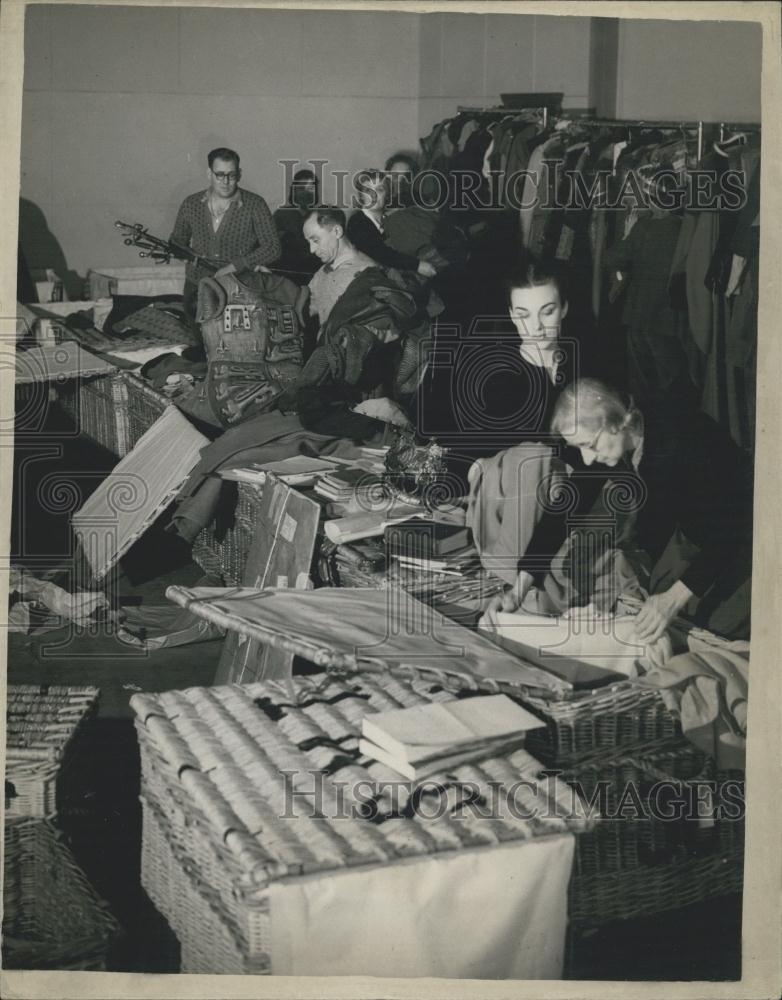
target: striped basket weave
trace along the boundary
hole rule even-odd
[[[110,948],[119,931],[119,926],[77,865],[60,832],[50,822],[43,820],[5,820],[3,907],[3,966],[15,969],[106,970]]]
[[[125,396],[126,450],[130,451],[147,430],[151,427],[162,414],[171,401],[165,394],[155,389],[143,379],[131,372],[125,371],[123,377]]]
[[[50,817],[55,815],[67,800],[71,779],[78,778],[80,754],[79,748],[87,721],[97,710],[99,690],[93,687],[27,686],[9,686],[7,706],[7,736],[5,781],[6,817]]]
[[[221,523],[220,517],[200,533],[194,543],[192,552],[194,561],[209,575],[222,579],[227,586],[239,586],[242,581],[246,562],[255,532],[255,526],[262,495],[262,488],[248,483],[225,484],[224,490],[236,486],[236,500],[234,510],[229,523]]]
[[[366,807],[370,784],[377,784],[357,746],[364,713],[455,698],[437,683],[388,673],[382,678],[354,674],[343,679],[321,674],[295,679],[296,706],[287,691],[271,682],[133,696],[141,754],[143,819],[142,885],[178,935],[182,950],[182,972],[270,972],[268,887],[274,880],[292,876],[333,872],[359,866],[383,866],[438,852],[495,847],[503,842],[587,830],[591,822],[570,789],[559,780],[539,777],[542,765],[524,750],[458,767],[441,778],[449,807],[465,781],[499,807],[492,819],[465,811],[455,820],[448,810],[405,810],[380,788],[374,807]],[[313,816],[307,805],[314,786],[313,771],[322,776],[322,816]],[[527,811],[508,809],[508,787],[525,778],[530,782],[519,792]],[[305,794],[291,798],[290,788]],[[377,812],[388,817],[378,824]]]
[[[122,373],[115,373],[68,380],[57,388],[57,404],[72,420],[78,433],[87,437],[117,457],[122,457],[127,449],[126,432],[125,385]]]

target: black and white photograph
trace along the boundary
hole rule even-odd
[[[2,960],[4,996],[133,996],[134,972],[153,996],[364,996],[467,996],[515,996],[559,982],[614,991],[657,983],[659,996],[779,996],[780,974],[778,503],[780,244],[780,7],[775,3],[79,3],[6,0],[0,12],[4,156],[2,304],[2,574],[6,668]]]

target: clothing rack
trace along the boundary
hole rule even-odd
[[[542,115],[542,125],[547,128],[549,108],[545,106],[520,108],[505,107],[483,108],[463,106],[457,106],[457,113],[467,113],[475,115],[495,115],[500,116],[513,115],[534,112]]]
[[[575,124],[596,127],[609,127],[648,128],[687,130],[695,130],[697,134],[697,162],[701,162],[703,155],[704,126],[719,127],[720,143],[724,142],[724,134],[726,129],[748,132],[760,132],[761,126],[756,123],[739,124],[717,123],[709,123],[702,121],[685,121],[634,119],[615,119],[588,117],[581,117],[576,113],[571,116],[565,111],[561,111],[556,120],[571,121]],[[508,108],[504,107],[482,108],[458,106],[457,112],[478,115],[510,115],[533,112],[542,114],[542,124],[546,128],[549,124],[548,107],[530,108]]]

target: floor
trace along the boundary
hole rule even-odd
[[[140,886],[140,853],[139,758],[129,701],[134,693],[206,685],[213,681],[222,642],[216,641],[140,655],[103,629],[96,635],[53,632],[37,636],[9,635],[8,683],[95,685],[102,690],[98,718],[92,728],[90,762],[75,808],[63,822],[78,861],[125,930],[110,963],[114,971],[177,972],[179,948],[175,937]],[[741,976],[741,898],[733,896],[644,919],[612,925],[572,942],[569,979],[650,980],[734,980]],[[114,588],[123,601],[165,604],[165,588],[171,583],[194,584],[203,572],[161,532],[153,530],[124,560]],[[24,516],[17,507],[14,515],[12,555],[34,566],[62,563],[71,548],[66,516],[27,502]],[[96,479],[112,465],[111,457],[80,439],[70,439],[59,458],[33,462],[25,461],[25,448],[17,449],[15,486],[17,496],[39,496],[41,484],[54,467],[83,475],[86,469]]]

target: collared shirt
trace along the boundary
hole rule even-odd
[[[318,315],[321,326],[325,323],[334,306],[357,274],[369,267],[376,266],[373,260],[359,251],[355,251],[340,260],[336,265],[323,265],[315,274],[309,283],[310,295],[310,312]]]
[[[362,208],[361,211],[375,226],[381,234],[384,233],[384,228],[382,219],[379,219],[372,213],[366,208]]]
[[[209,203],[209,191],[200,191],[187,197],[180,207],[170,240],[190,248],[199,256],[234,265],[238,271],[248,270],[259,264],[270,264],[280,257],[280,243],[269,208],[261,196],[238,188],[215,230]],[[212,274],[214,270],[197,262],[187,262],[187,279],[196,284],[202,277]]]
[[[213,230],[216,234],[218,229],[229,209],[235,204],[239,207],[243,207],[243,202],[241,194],[241,190],[238,188],[230,198],[221,200],[225,207],[219,212],[215,212],[215,203],[210,195],[210,191],[205,191],[203,199],[206,202],[211,216]]]

